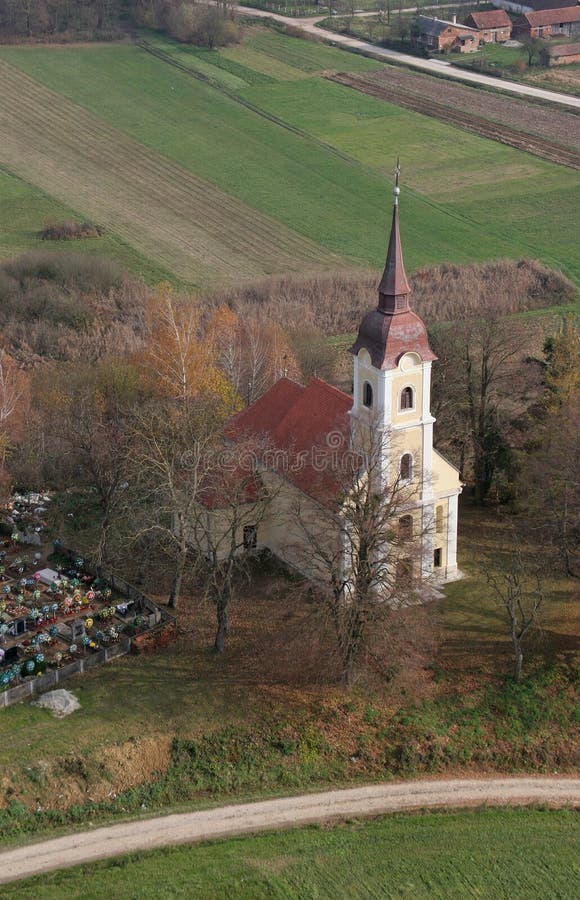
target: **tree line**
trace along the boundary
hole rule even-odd
[[[46,39],[61,40],[79,38],[94,40],[116,39],[136,28],[144,27],[164,30],[179,40],[211,47],[234,40],[237,34],[233,19],[233,3],[223,0],[215,4],[192,0],[0,0],[0,39]]]

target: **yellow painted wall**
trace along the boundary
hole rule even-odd
[[[397,372],[393,378],[391,402],[392,406],[392,423],[395,425],[404,424],[417,418],[421,418],[422,402],[422,370],[407,372]],[[414,406],[412,410],[400,410],[400,397],[401,391],[407,386],[411,386],[414,390]]]
[[[422,462],[422,430],[420,425],[400,432],[392,432],[392,452],[389,476],[389,480],[394,483],[398,477],[401,457],[406,453],[411,453],[413,457],[413,483],[419,486]]]
[[[313,549],[313,544],[334,553],[339,543],[339,527],[332,528],[332,517],[329,511],[321,508],[319,504],[299,491],[292,483],[272,473],[263,473],[272,499],[263,521],[258,528],[258,545],[266,546],[283,559],[300,570],[311,575],[322,574],[317,554]],[[308,535],[313,535],[314,539],[310,540]]]
[[[447,562],[447,541],[448,515],[449,503],[448,498],[444,498],[436,500],[434,510],[435,513],[433,526],[434,530],[433,539],[433,550],[441,549],[441,569],[445,569]],[[441,530],[437,531],[437,510],[438,506],[442,508]],[[437,574],[438,569],[434,569],[434,574]]]
[[[442,493],[447,493],[459,490],[461,486],[459,474],[457,470],[434,449],[433,452],[433,488],[435,495]]]

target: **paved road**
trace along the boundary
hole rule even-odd
[[[308,18],[288,17],[248,7],[236,6],[239,12],[258,17],[271,18],[315,35],[331,43],[360,51],[380,61],[401,64],[430,73],[465,82],[488,86],[494,89],[559,104],[564,106],[580,109],[580,98],[548,90],[484,75],[473,71],[456,68],[446,61],[437,59],[425,59],[377,46],[361,40],[338,34],[318,27],[316,23],[322,21],[322,17]]]
[[[331,791],[164,816],[104,827],[6,851],[0,854],[0,884],[58,869],[133,852],[273,829],[279,829],[354,817],[371,816],[405,810],[488,805],[523,805],[538,804],[555,807],[580,806],[580,778],[536,777],[405,782]]]

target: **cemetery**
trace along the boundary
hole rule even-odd
[[[104,571],[56,541],[47,545],[45,516],[50,498],[32,494],[13,498],[1,514],[0,533],[0,708],[53,688],[71,675],[85,671],[131,651],[155,647],[174,626],[173,618],[147,597],[118,577]]]

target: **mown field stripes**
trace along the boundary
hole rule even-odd
[[[0,164],[115,232],[142,253],[160,262],[179,278],[200,285],[218,280],[248,279],[275,272],[303,270],[331,263],[332,254],[150,149],[0,59],[0,113],[6,124],[0,148]]]
[[[272,113],[261,108],[229,88],[218,80],[192,68],[176,59],[172,54],[145,41],[142,41],[136,46],[163,62],[194,78],[203,82],[226,95],[232,101],[239,104],[253,113],[260,116],[269,122],[290,132],[330,153],[351,165],[360,168],[369,169],[350,155],[342,152],[337,148],[302,129],[285,121]]]

